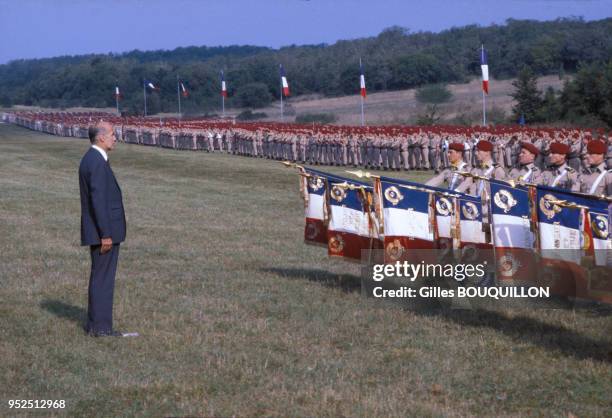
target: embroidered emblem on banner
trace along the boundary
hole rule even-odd
[[[606,217],[602,215],[596,215],[592,220],[591,224],[593,233],[597,236],[597,238],[603,239],[607,239],[609,234],[608,227],[608,221]]]
[[[467,202],[463,205],[462,210],[463,216],[468,220],[473,220],[477,218],[479,214],[479,212],[478,208],[476,204],[472,202]]]
[[[307,239],[311,240],[317,237],[319,233],[319,228],[317,224],[312,223],[308,223],[306,226],[305,234]]]
[[[312,176],[308,178],[308,184],[310,188],[314,191],[317,191],[321,189],[324,185],[323,179],[319,177],[315,176]]]
[[[346,189],[337,185],[334,185],[331,190],[331,197],[338,202],[342,202],[345,199],[346,195]]]
[[[511,277],[517,272],[521,265],[521,264],[513,255],[508,254],[501,256],[498,260],[498,266],[500,274],[505,277]]]
[[[332,253],[336,254],[341,253],[344,248],[345,243],[344,242],[343,238],[339,235],[334,235],[336,236],[331,237],[329,241],[329,248]]]
[[[506,213],[507,213],[517,204],[517,200],[513,196],[511,192],[505,189],[501,189],[495,194],[494,199],[494,203]]]
[[[545,194],[540,200],[539,205],[540,209],[548,219],[552,219],[556,214],[562,211],[562,208],[557,205],[551,203],[550,200],[558,200],[555,196],[551,194]]]
[[[396,239],[391,242],[387,244],[386,249],[387,256],[392,260],[395,261],[400,259],[404,253],[405,249],[402,245],[399,239]]]
[[[451,203],[448,199],[444,197],[441,197],[437,199],[436,204],[436,209],[438,214],[442,216],[448,216],[450,215],[452,211],[452,207]]]
[[[404,196],[400,193],[398,188],[396,186],[392,186],[388,188],[387,188],[384,193],[385,197],[392,205],[396,205],[402,200]]]

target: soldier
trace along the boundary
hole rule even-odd
[[[580,191],[591,195],[612,197],[612,169],[607,169],[606,164],[604,159],[607,151],[606,145],[603,141],[593,140],[587,144],[587,160],[589,164],[589,168],[584,171],[581,180]]]
[[[519,167],[511,170],[509,174],[509,178],[522,182],[534,184],[542,184],[543,180],[543,173],[538,166],[534,163],[536,158],[539,154],[539,150],[531,143],[527,142],[521,142],[521,150],[519,154]]]
[[[492,158],[493,144],[486,140],[480,140],[476,145],[476,155],[478,162],[477,167],[473,167],[470,172],[471,174],[482,177],[502,180],[506,178],[506,174],[503,168],[498,164],[493,162]],[[483,179],[475,179],[468,176],[468,179],[459,186],[457,187],[457,191],[464,192],[467,190],[469,195],[480,196],[485,192],[488,197],[490,193],[489,183]]]
[[[408,138],[404,137],[400,139],[400,148],[402,160],[404,168],[404,170],[409,170],[410,168],[409,153],[408,142]]]
[[[428,152],[429,164],[430,168],[434,170],[435,174],[439,174],[439,159],[441,139],[439,135],[435,134],[429,138],[428,147]]]
[[[564,143],[558,142],[554,142],[550,144],[548,157],[550,168],[544,172],[542,184],[570,191],[579,191],[580,185],[580,181],[578,173],[573,169],[567,165],[566,158],[570,151],[570,147]]]
[[[445,169],[437,175],[429,180],[424,184],[428,185],[438,187],[445,183],[450,190],[456,191],[459,186],[468,179],[458,173],[461,172],[465,172],[469,171],[469,166],[463,159],[464,145],[459,142],[454,142],[449,145],[447,155],[448,153],[448,159],[450,163],[450,168]]]

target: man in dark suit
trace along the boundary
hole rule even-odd
[[[92,145],[82,158],[79,168],[79,178],[81,209],[81,245],[90,247],[91,261],[91,271],[88,294],[88,314],[86,330],[90,336],[126,336],[112,328],[113,295],[120,243],[124,241],[126,236],[126,222],[121,191],[108,161],[108,154],[114,147],[116,139],[112,126],[104,121],[89,128],[89,137]]]

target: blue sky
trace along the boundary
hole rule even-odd
[[[396,0],[227,0],[220,1],[205,0],[0,0],[0,64],[18,58],[34,58],[91,53],[123,52],[133,50],[172,49],[179,46],[248,44],[275,47],[293,44],[332,43],[338,40],[372,36],[392,25],[407,27],[412,31],[427,30],[436,32],[450,27],[476,23],[485,26],[494,23],[503,23],[507,18],[546,20],[562,17],[581,16],[586,20],[596,20],[612,16],[612,0],[432,0],[428,1]]]

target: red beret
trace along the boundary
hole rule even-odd
[[[563,143],[557,142],[553,142],[550,146],[550,153],[567,155],[570,151],[570,147],[567,145]]]
[[[463,152],[465,148],[463,143],[458,142],[454,142],[449,145],[449,149],[455,150],[456,151]]]
[[[591,140],[587,145],[587,152],[590,154],[606,154],[607,150],[607,146],[606,145],[603,141],[597,140]]]
[[[521,147],[526,149],[530,152],[536,156],[539,155],[539,151],[536,146],[529,142],[521,142]]]
[[[486,140],[482,140],[477,143],[476,148],[481,151],[485,151],[490,152],[493,150],[493,144],[490,142]]]

